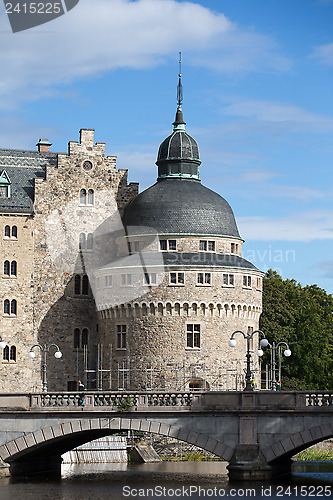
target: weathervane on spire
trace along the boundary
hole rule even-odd
[[[181,57],[181,52],[179,52],[179,80],[177,88],[177,95],[178,107],[181,108],[181,106],[183,99],[183,89],[182,82],[181,77],[182,79],[181,66],[181,62],[182,64]]]

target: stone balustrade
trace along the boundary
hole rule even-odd
[[[213,411],[225,412],[234,411],[246,411],[263,412],[273,410],[284,410],[333,411],[333,391],[261,391],[245,392],[227,391],[223,392],[179,391],[134,391],[92,392],[81,392],[34,393],[28,394],[0,394],[0,412],[7,411],[47,411],[51,410],[62,411],[110,411],[114,412],[141,411],[151,412],[168,411],[194,411],[198,412]]]

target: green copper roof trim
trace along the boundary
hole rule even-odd
[[[181,173],[176,173],[160,174],[158,178],[160,179],[171,178],[183,178],[192,179],[200,181],[200,179],[197,175],[193,174],[187,174],[183,173],[179,172]]]

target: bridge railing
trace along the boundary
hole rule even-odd
[[[246,392],[226,391],[222,392],[214,391],[210,392],[192,391],[119,391],[97,392],[88,391],[82,392],[32,393],[28,394],[0,394],[0,412],[7,411],[90,411],[107,411],[111,412],[144,411],[156,412],[163,411],[258,411],[280,410],[333,411],[333,391],[260,391]]]
[[[178,410],[184,409],[188,410],[200,400],[199,394],[191,392],[124,392],[117,391],[113,392],[85,392],[63,393],[49,393],[31,394],[31,400],[30,407],[33,409],[75,409],[81,409],[115,411],[121,412],[136,410],[152,409],[156,411],[163,408],[172,408]]]

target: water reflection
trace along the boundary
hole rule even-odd
[[[40,477],[22,480],[7,478],[0,480],[0,500],[7,500],[42,500],[46,499],[59,500],[123,500],[127,498],[142,498],[154,500],[158,498],[190,498],[194,500],[205,498],[211,498],[216,499],[225,497],[242,498],[246,497],[278,499],[279,498],[292,499],[306,496],[330,498],[333,490],[333,462],[304,462],[295,464],[292,478],[286,482],[282,480],[274,482],[229,483],[226,473],[226,462],[161,462],[152,464],[137,464],[129,465],[125,463],[101,464],[63,465],[63,471],[62,478],[58,480],[47,480]]]

